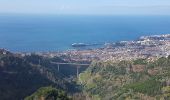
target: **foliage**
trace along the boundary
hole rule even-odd
[[[153,79],[149,79],[151,80],[147,80],[143,82],[138,82],[131,84],[127,84],[129,85],[125,86],[125,88],[135,90],[133,91],[143,93],[149,95],[153,95],[153,96],[160,93],[161,89],[161,83],[160,82]]]
[[[165,86],[169,85],[168,80],[170,80],[170,60],[167,58],[162,57],[157,60],[153,62],[148,62],[147,59],[138,59],[131,62],[129,61],[121,61],[116,63],[110,62],[93,62],[91,66],[84,72],[80,74],[79,83],[83,86],[82,90],[93,97],[94,95],[98,95],[99,98],[103,100],[107,100],[112,99],[121,100],[130,99],[128,100],[135,99],[139,99],[144,98],[148,100],[151,99],[155,99],[159,97],[164,97],[166,96],[164,95],[169,95],[169,92],[165,91],[164,87],[168,88]],[[145,67],[143,68],[144,70],[142,71],[134,71],[135,67],[136,67],[138,66]]]
[[[19,55],[10,53],[6,54],[0,54],[0,99],[3,100],[20,100],[32,93],[39,88],[42,87],[51,85],[57,87],[55,88],[63,89],[67,91],[72,92],[76,91],[75,85],[65,80],[66,77],[62,74],[57,71],[57,67],[56,67],[52,64],[48,63],[50,62],[50,59],[49,58],[45,58],[37,55],[32,55],[23,57]],[[41,60],[41,63],[39,63],[39,60]]]
[[[169,89],[170,83],[170,56],[167,58],[163,57],[153,62],[150,62],[145,59],[138,59],[133,61],[129,61],[111,62],[112,61],[104,62],[99,61],[97,62],[92,62],[91,66],[79,75],[78,83],[81,87],[83,93],[77,93],[78,99],[82,100],[91,98],[93,100],[141,100],[139,99],[148,100],[153,100],[157,99],[170,100],[170,87]],[[57,57],[53,58],[47,58],[40,56],[32,54],[33,55],[23,57],[9,52],[6,54],[0,53],[0,99],[5,100],[20,100],[29,95],[33,94],[25,99],[28,100],[33,100],[37,98],[39,99],[52,100],[58,99],[65,100],[69,99],[67,95],[62,91],[58,89],[60,89],[68,91],[73,93],[78,88],[75,88],[77,85],[68,79],[69,75],[74,75],[76,68],[74,70],[73,66],[62,66],[59,73],[56,65],[50,63],[51,61],[56,62],[63,62],[63,60]],[[76,100],[76,95],[73,95],[73,98]],[[52,87],[44,87],[46,86],[54,86]],[[35,92],[38,88],[39,90]]]
[[[135,65],[139,64],[142,65],[146,65],[147,63],[148,62],[144,59],[136,59],[138,60],[134,60],[133,63]]]
[[[42,100],[43,97],[43,100],[70,100],[70,99],[66,94],[64,91],[58,90],[54,88],[50,87],[43,87],[39,89],[34,93],[30,96],[27,97],[23,100]]]

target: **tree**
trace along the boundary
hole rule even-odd
[[[57,89],[50,86],[51,87],[43,87],[39,89],[34,93],[30,96],[26,97],[25,100],[71,100],[64,91],[60,90]]]

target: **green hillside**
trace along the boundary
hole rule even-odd
[[[75,77],[76,70],[74,66],[62,66],[59,73],[56,65],[50,63],[51,61],[58,62],[64,62],[63,60],[57,57],[52,58],[48,58],[40,56],[33,54],[25,56],[14,54],[4,50],[0,50],[0,100],[20,100],[25,98],[25,100],[70,100],[70,96],[74,100],[170,100],[170,56],[166,58],[163,57],[153,62],[151,62],[146,59],[139,59],[132,61],[121,61],[116,63],[109,61],[108,62],[94,61],[91,64],[84,72],[80,73],[80,74],[76,84],[74,75]],[[69,77],[73,75],[73,79]]]
[[[92,100],[161,100],[159,99],[165,100],[169,100],[170,98],[170,87],[169,89],[170,81],[170,61],[169,57],[167,58],[161,58],[156,61],[152,62],[149,62],[145,59],[140,59],[133,61],[122,61],[117,63],[109,62],[93,62],[91,66],[84,72],[80,74],[79,80],[79,84],[83,85],[82,86],[82,89],[86,95],[87,94]]]
[[[30,96],[26,97],[24,100],[71,100],[71,98],[69,98],[65,92],[60,90],[54,89],[56,88],[48,87],[43,87],[39,89],[34,93]]]
[[[66,75],[62,74],[57,71],[57,67],[49,63],[51,59],[35,55],[34,54],[22,57],[21,55],[15,54],[9,52],[4,50],[0,50],[0,99],[3,100],[20,100],[31,94],[41,87],[48,86],[52,86],[57,88],[60,89],[71,92],[76,91],[75,87],[74,89],[74,84],[71,83],[66,80]],[[59,58],[55,60],[61,61],[59,59]],[[39,64],[39,59],[42,62],[40,63]]]

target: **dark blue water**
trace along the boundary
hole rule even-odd
[[[132,40],[136,39],[140,36],[144,35],[163,34],[170,33],[170,16],[60,16],[28,15],[0,15],[0,48],[4,48],[8,49],[12,51],[47,51],[66,50],[71,48],[71,44],[80,42],[87,43],[97,43],[112,42],[124,40]]]

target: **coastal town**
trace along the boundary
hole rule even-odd
[[[88,49],[80,50],[78,49],[70,50],[59,52],[36,52],[36,54],[47,57],[59,57],[68,62],[90,62],[94,60],[101,61],[113,61],[113,62],[125,60],[132,60],[141,58],[148,59],[148,61],[153,61],[161,57],[168,57],[166,56],[170,55],[170,34],[167,34],[163,35],[158,35],[146,36],[142,36],[138,39],[134,41],[122,41],[114,43],[106,43],[102,45],[104,46],[100,48]]]

